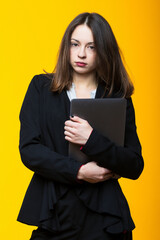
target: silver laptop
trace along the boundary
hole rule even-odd
[[[71,102],[70,111],[70,115],[73,115],[78,116],[88,121],[91,126],[96,129],[99,133],[108,138],[116,144],[120,146],[124,145],[125,130],[126,110],[126,106],[127,102],[126,99],[122,98],[98,98],[96,99],[73,99]],[[70,143],[69,144],[69,155],[74,158],[83,163],[87,162],[88,160],[87,156],[81,151],[80,150],[80,146],[76,144]]]

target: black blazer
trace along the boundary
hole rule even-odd
[[[68,156],[68,143],[64,138],[64,122],[69,119],[70,101],[65,91],[60,94],[51,92],[50,87],[51,82],[44,74],[40,74],[33,77],[25,97],[20,114],[21,127],[20,134],[20,145],[19,145],[22,161],[24,165],[34,172],[33,177],[27,191],[17,220],[27,224],[38,226],[41,223],[46,221],[50,228],[54,230],[56,229],[54,221],[50,221],[53,217],[55,205],[58,201],[70,188],[74,189],[76,194],[85,204],[88,208],[105,216],[104,227],[109,232],[121,232],[124,230],[131,230],[135,227],[132,220],[127,202],[121,190],[118,180],[112,179],[100,183],[92,184],[81,181],[77,181],[77,174],[81,164]],[[86,154],[93,160],[97,162],[102,166],[111,170],[122,177],[133,179],[137,179],[140,175],[143,169],[143,159],[141,155],[141,146],[136,131],[134,110],[131,98],[127,99],[126,127],[125,132],[125,142],[124,147],[117,146],[107,138],[101,135],[94,129],[82,150]],[[99,83],[96,94],[96,98],[102,97],[104,90],[104,85]],[[108,97],[106,92],[105,97]]]

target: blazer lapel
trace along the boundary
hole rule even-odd
[[[107,97],[108,93],[108,91],[106,91],[106,92],[105,91],[105,84],[101,82],[98,84],[98,85],[96,93],[95,98],[102,98]],[[105,92],[106,93],[104,94],[104,93],[104,92]]]

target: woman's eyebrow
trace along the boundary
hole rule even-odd
[[[70,39],[73,40],[79,43],[80,41],[76,39],[72,38]],[[94,44],[94,42],[89,42],[86,44]]]

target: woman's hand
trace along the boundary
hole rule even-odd
[[[65,139],[69,141],[70,142],[81,145],[85,145],[93,129],[86,120],[83,119],[76,116],[72,117],[69,117],[72,119],[65,122],[65,128],[64,126],[65,132],[64,130],[65,138]],[[97,163],[92,161],[93,162],[89,162],[82,166],[79,171],[77,177],[79,180],[83,180],[88,182],[91,183],[96,183],[108,180],[108,179],[113,178],[118,179],[119,177],[118,175],[114,174],[111,170],[98,166]]]
[[[76,116],[72,117],[70,117],[71,120],[66,121],[65,124],[64,131],[66,141],[67,139],[70,142],[81,145],[85,145],[93,129],[86,120],[83,119]]]
[[[95,183],[102,182],[108,180],[113,177],[114,174],[108,169],[98,166],[96,162],[92,161],[93,162],[89,162],[83,165],[82,166],[79,170],[77,177],[79,180],[83,180],[88,182],[91,183]]]

